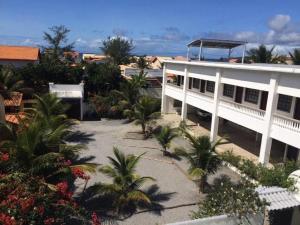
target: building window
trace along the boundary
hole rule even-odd
[[[206,91],[214,93],[215,83],[211,81],[207,81],[206,87]]]
[[[292,96],[290,96],[279,94],[278,102],[277,107],[277,109],[282,111],[289,112],[290,112],[292,103]]]
[[[246,88],[245,93],[245,99],[243,99],[247,102],[253,103],[256,104],[258,103],[259,93],[259,91],[258,90]]]
[[[192,84],[193,88],[198,89],[200,88],[200,80],[195,78],[193,78],[193,86]]]
[[[224,83],[223,90],[223,96],[225,96],[233,98],[234,94],[234,87],[233,85],[225,84]]]
[[[189,89],[193,88],[192,87],[192,79],[194,78],[189,78]]]

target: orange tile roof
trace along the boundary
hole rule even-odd
[[[19,114],[6,114],[5,117],[6,121],[13,124],[19,124],[20,120],[25,118],[25,117],[24,113],[20,112]]]
[[[23,94],[18,92],[14,92],[16,93],[11,93],[11,97],[8,99],[4,99],[4,106],[8,107],[13,106],[20,106],[22,101]]]
[[[0,45],[0,60],[24,60],[35,61],[39,59],[39,53],[40,55],[39,48],[35,47],[17,46],[12,46]]]

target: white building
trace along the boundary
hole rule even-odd
[[[71,107],[68,111],[72,111],[74,115],[78,114],[81,121],[82,119],[83,121],[84,106],[83,102],[84,96],[84,83],[81,83],[77,85],[73,84],[59,84],[49,83],[49,92],[56,95],[59,98],[71,105]]]
[[[259,155],[259,162],[266,164],[269,162],[271,149],[273,150],[276,142],[280,142],[281,149],[277,146],[275,151],[281,151],[284,157],[290,156],[294,159],[298,159],[299,155],[300,141],[300,67],[288,65],[248,64],[236,64],[217,62],[193,61],[184,61],[166,60],[164,64],[162,98],[162,113],[170,113],[174,112],[174,103],[182,106],[180,112],[182,120],[187,119],[187,113],[192,111],[203,110],[211,114],[211,118],[210,137],[212,141],[216,140],[219,126],[219,121],[228,121],[256,132],[259,136],[259,142],[260,146]],[[170,74],[175,77],[174,82],[166,81]]]

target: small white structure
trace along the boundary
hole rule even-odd
[[[83,117],[83,107],[84,89],[84,84],[83,82],[77,85],[69,84],[59,84],[49,83],[49,92],[55,94],[56,94],[57,97],[63,99],[78,99],[80,102],[80,118],[82,121]]]

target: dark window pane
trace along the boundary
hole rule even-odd
[[[245,95],[245,101],[256,104],[258,103],[259,92],[258,90],[246,88]]]
[[[223,95],[229,97],[233,98],[234,92],[234,86],[232,85],[224,84],[223,91]]]
[[[279,94],[277,109],[282,111],[289,112],[290,112],[291,108],[292,101],[292,97],[290,96]]]
[[[207,81],[206,90],[206,91],[214,93],[215,83],[211,81]]]
[[[189,78],[189,89],[191,89],[192,85],[192,79],[194,78]]]
[[[198,89],[199,89],[200,85],[200,80],[195,78],[193,78],[193,88]]]

